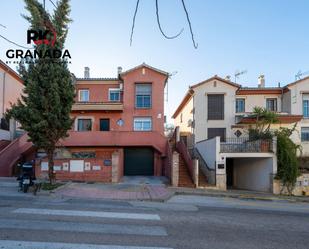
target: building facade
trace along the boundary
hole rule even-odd
[[[54,169],[57,179],[111,182],[119,182],[123,176],[136,175],[148,175],[161,176],[163,171],[163,161],[166,150],[166,139],[164,135],[164,90],[169,74],[145,64],[143,64],[124,72],[118,67],[118,78],[91,78],[89,74],[89,68],[85,68],[84,78],[75,78],[76,99],[72,108],[71,117],[75,120],[67,138],[59,142],[59,146],[56,152]],[[47,174],[47,161],[42,158],[37,174]]]
[[[10,126],[10,122],[4,118],[4,115],[9,108],[10,108],[12,104],[16,103],[21,96],[24,87],[23,82],[18,74],[12,69],[2,61],[0,59],[0,141],[3,140],[8,141],[14,139],[14,124],[15,123],[11,122],[11,127]],[[12,129],[10,133],[10,128]]]
[[[254,190],[273,192],[273,178],[277,171],[275,148],[273,142],[267,146],[261,142],[253,144],[246,140],[248,136],[248,128],[255,124],[255,119],[250,116],[256,106],[265,108],[278,114],[279,122],[270,128],[277,129],[281,127],[292,127],[297,124],[296,129],[291,138],[297,144],[302,145],[302,157],[309,157],[309,106],[309,77],[281,87],[266,87],[264,76],[260,76],[257,87],[244,87],[229,80],[215,76],[200,83],[191,86],[173,116],[175,123],[180,129],[180,136],[188,142],[193,141],[193,145],[199,152],[210,169],[216,171],[217,179],[217,185],[222,188],[231,187]]]

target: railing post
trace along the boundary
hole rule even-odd
[[[193,169],[194,173],[193,171],[194,177],[194,183],[197,188],[199,185],[199,163],[198,159],[193,159],[193,166],[194,166],[193,168],[194,170]]]
[[[177,187],[179,183],[179,153],[178,153],[175,151],[174,150],[172,157],[172,161],[171,178],[172,186]]]

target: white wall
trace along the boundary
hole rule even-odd
[[[0,140],[10,140],[10,131],[8,131],[0,129]]]
[[[191,98],[184,107],[178,115],[174,120],[174,123],[175,127],[179,126],[180,132],[192,132],[192,128],[189,124],[189,120],[193,121],[193,98]],[[182,122],[181,119],[181,114],[182,116]]]
[[[194,88],[195,93],[194,98],[194,104],[195,114],[194,112],[195,126],[194,131],[195,137],[195,141],[198,142],[204,140],[208,138],[207,129],[210,128],[226,128],[226,137],[234,137],[233,133],[231,129],[231,125],[235,123],[235,96],[237,87],[228,84],[217,80],[213,80]],[[207,94],[224,94],[224,120],[208,120],[207,104]]]
[[[277,111],[280,112],[281,112],[282,108],[281,107],[281,94],[279,95],[274,95],[270,94],[262,95],[258,94],[256,95],[237,95],[236,98],[244,98],[245,100],[245,112],[253,112],[254,107],[258,106],[261,107],[266,108],[266,99],[270,98],[274,98],[277,99]]]
[[[207,164],[209,168],[214,169],[216,168],[216,163],[219,151],[217,151],[217,138],[213,138],[211,139],[202,141],[195,144],[196,149],[198,149],[199,153],[200,153],[204,160]]]
[[[273,171],[273,158],[236,158],[232,160],[234,160],[233,173],[233,183],[236,188],[250,190],[268,192],[272,192],[271,187],[271,176],[274,172]]]

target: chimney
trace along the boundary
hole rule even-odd
[[[224,78],[226,79],[224,80],[231,81],[231,77],[232,76],[228,75]]]
[[[90,71],[89,67],[85,67],[84,70],[84,78],[90,78]]]
[[[117,68],[117,73],[118,75],[122,73],[122,68],[123,67],[119,66]]]
[[[261,88],[265,88],[265,76],[264,75],[260,75],[258,78],[258,87]]]

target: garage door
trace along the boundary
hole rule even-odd
[[[154,161],[154,159],[153,150],[149,148],[128,148],[124,150],[124,175],[130,176],[137,175],[153,175],[154,173],[153,167]]]

